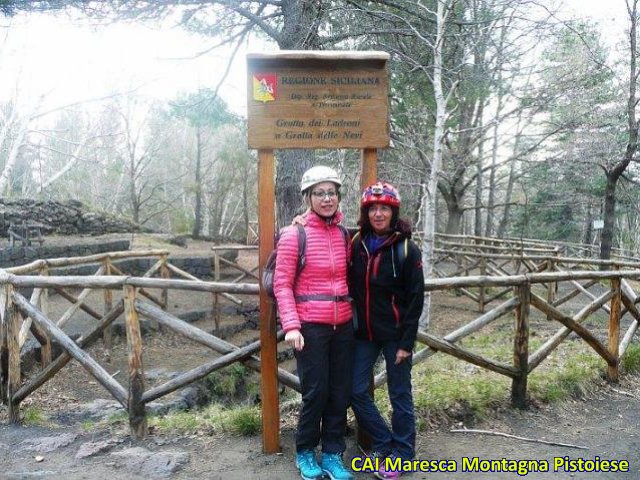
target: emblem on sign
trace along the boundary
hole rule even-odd
[[[253,99],[257,101],[267,102],[276,100],[277,92],[277,74],[253,74]]]

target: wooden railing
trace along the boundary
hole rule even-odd
[[[640,279],[640,270],[620,271],[582,271],[526,274],[513,276],[492,277],[463,277],[428,280],[425,286],[428,291],[477,287],[507,287],[513,291],[512,297],[498,306],[455,331],[440,338],[420,331],[417,339],[429,347],[414,354],[414,363],[418,363],[438,352],[443,352],[476,365],[512,378],[512,403],[517,406],[524,406],[526,402],[526,388],[528,375],[546,359],[570,333],[574,332],[605,360],[608,367],[608,377],[612,380],[617,380],[619,363],[638,327],[640,315],[636,305],[640,300],[627,281]],[[503,364],[481,356],[457,346],[456,342],[509,313],[515,312],[513,365]],[[532,288],[552,284],[568,283],[581,286],[572,291],[571,295],[586,294],[590,301],[574,314],[562,311],[556,307],[566,301],[550,302],[534,292]],[[529,355],[529,321],[532,307],[563,326],[536,351]],[[608,315],[608,334],[606,342],[582,325],[586,319],[599,309],[604,309]],[[598,295],[591,293],[579,281],[586,281],[593,286],[603,281],[609,282],[609,289]],[[620,321],[627,313],[631,316],[631,323],[620,341]],[[376,386],[384,382],[384,373],[376,377]]]
[[[242,361],[251,368],[260,370],[260,359],[252,356],[260,347],[259,342],[240,348],[192,326],[172,315],[150,302],[141,300],[142,295],[156,303],[154,296],[148,293],[148,289],[173,290],[186,290],[215,293],[257,294],[259,286],[255,284],[238,284],[122,276],[20,276],[3,271],[0,275],[0,284],[4,285],[2,296],[2,332],[0,344],[0,356],[9,360],[2,370],[6,383],[2,385],[2,398],[8,400],[10,421],[18,421],[19,403],[50,379],[73,358],[77,361],[122,405],[129,410],[131,430],[137,436],[144,436],[145,428],[144,404],[179,388],[233,362]],[[139,314],[149,318],[224,355],[174,379],[168,383],[147,392],[143,390],[142,349],[139,321]],[[97,319],[98,323],[75,342],[61,329],[60,322],[50,318],[32,302],[16,291],[22,288],[33,288],[34,292],[49,289],[82,288],[83,292],[95,289],[107,291],[121,288],[123,298]],[[97,339],[124,312],[129,361],[129,392],[115,380],[83,349]],[[53,339],[66,351],[53,361],[43,357],[43,369],[23,384],[20,369],[20,332],[29,329],[41,345],[50,345]],[[299,389],[298,378],[283,370],[279,375],[280,382],[293,388]]]
[[[460,276],[505,276],[516,275],[522,272],[534,273],[551,272],[562,272],[580,269],[584,270],[617,269],[640,269],[640,259],[624,260],[618,258],[611,260],[600,260],[585,257],[581,258],[561,256],[561,248],[550,249],[543,254],[543,249],[530,246],[508,250],[509,247],[463,242],[438,241],[435,251],[434,275],[441,278]],[[477,287],[459,286],[456,291],[477,303],[479,311],[483,312],[488,304],[505,297],[510,291],[510,287],[489,293],[485,284]],[[580,291],[584,291],[584,287],[573,280],[574,290],[556,302],[558,288],[557,282],[552,281],[544,285],[547,300],[557,306],[571,299]]]
[[[222,253],[233,251],[237,252],[246,251],[258,251],[258,245],[216,245],[211,248],[213,253],[214,281],[218,282],[221,279],[222,265],[239,271],[241,273],[230,281],[233,283],[237,283],[248,277],[257,281],[259,280],[258,273],[259,265],[255,265],[253,269],[247,269],[243,267],[236,262],[231,261],[225,258]],[[214,293],[214,320],[217,328],[219,326],[220,318],[219,299],[219,295]],[[243,305],[241,300],[227,293],[221,295],[239,305]],[[199,280],[192,276],[191,279]]]
[[[515,251],[524,247],[549,249],[557,251],[560,256],[579,258],[588,258],[597,259],[600,253],[600,249],[599,245],[592,245],[572,242],[558,241],[511,237],[498,238],[466,235],[456,235],[437,233],[435,236],[437,242],[443,241],[456,242],[463,242],[470,245],[484,245],[505,246],[510,247]],[[640,256],[637,251],[635,255],[627,249],[612,247],[611,252],[612,258],[616,260],[627,260],[632,261],[637,260]]]
[[[166,278],[171,274],[186,276],[184,271],[172,266],[166,252],[146,252],[145,255],[159,255],[158,261],[141,277],[109,275],[117,272],[112,263],[112,258],[128,256],[111,254],[88,257],[95,261],[99,257],[100,266],[93,276],[46,276],[48,268],[66,262],[50,260],[0,272],[2,325],[0,340],[0,357],[8,360],[2,367],[1,397],[9,406],[9,421],[18,422],[20,403],[49,380],[73,358],[128,411],[131,431],[138,439],[146,433],[145,405],[217,370],[237,362],[259,371],[265,358],[258,339],[241,348],[185,322],[162,308],[167,302],[150,291],[184,290],[206,292],[211,294],[256,295],[259,290],[258,284],[209,282]],[[525,407],[528,377],[573,331],[603,359],[610,379],[617,380],[620,361],[638,328],[640,313],[636,306],[639,300],[630,282],[640,279],[636,263],[629,264],[633,269],[597,271],[587,270],[556,271],[582,265],[584,260],[544,256],[520,258],[526,272],[507,276],[505,267],[498,264],[486,270],[496,275],[473,275],[431,279],[425,282],[425,289],[431,291],[483,289],[487,292],[498,288],[505,298],[499,305],[451,332],[438,336],[428,331],[418,331],[418,342],[426,346],[415,353],[413,363],[417,364],[440,352],[511,378],[511,402],[518,407]],[[164,327],[209,348],[216,357],[158,386],[145,391],[142,358],[144,352],[139,316],[153,320]],[[126,327],[130,381],[128,387],[121,385],[90,356],[86,348],[106,331],[113,322],[123,314]],[[513,340],[513,359],[510,363],[489,358],[460,345],[462,339],[513,312],[515,320]],[[65,351],[55,359],[43,358],[42,370],[23,382],[20,366],[20,348],[27,331],[31,331],[44,350],[54,339]],[[531,319],[534,308],[560,326],[535,352],[530,352]],[[80,308],[97,320],[96,324],[74,342],[63,330],[64,324]],[[48,290],[54,290],[73,302],[71,309],[57,320],[50,318],[42,304]],[[279,366],[273,373],[262,371],[262,381],[275,381],[299,392],[301,386],[296,375]],[[608,318],[606,339],[600,332],[585,327],[585,320],[602,309]],[[97,307],[88,305],[85,290],[103,289],[105,301],[100,314]],[[559,287],[569,291],[559,298],[550,298],[548,291]],[[577,312],[567,310],[570,301],[584,297]],[[278,405],[263,403],[263,415],[270,415]],[[23,288],[33,288],[31,299],[26,298],[17,291]],[[622,318],[629,319],[629,324],[621,338],[620,327]],[[115,302],[107,293],[122,291],[122,299]],[[547,271],[542,267],[552,257],[555,271]],[[83,291],[75,298],[67,288],[79,288]],[[274,328],[272,333],[277,343],[284,336]],[[374,379],[378,386],[385,381],[384,373]],[[67,264],[79,264],[79,259],[65,259]],[[44,275],[23,275],[38,271]],[[151,278],[158,273],[163,278]]]

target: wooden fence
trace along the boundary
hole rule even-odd
[[[159,257],[155,264],[141,277],[124,276],[113,264],[113,259],[130,257],[133,253],[105,254],[90,257],[41,261],[26,266],[0,271],[1,296],[0,356],[2,369],[1,396],[8,405],[10,422],[18,422],[20,403],[74,359],[128,411],[131,433],[139,439],[146,434],[145,405],[213,372],[237,362],[259,371],[267,359],[261,349],[261,339],[239,347],[185,322],[163,309],[169,290],[185,290],[234,295],[259,293],[258,284],[209,282],[198,280],[171,264],[166,251],[148,251],[132,255]],[[505,291],[503,302],[464,325],[440,337],[426,331],[418,332],[418,341],[426,347],[416,352],[413,361],[418,363],[440,352],[508,377],[512,383],[511,392],[512,404],[525,407],[528,376],[573,332],[586,342],[605,362],[609,379],[617,380],[620,361],[637,330],[640,314],[636,306],[639,300],[630,282],[640,279],[640,269],[631,269],[598,271],[586,270],[568,270],[570,265],[582,265],[583,260],[554,258],[554,272],[540,268],[546,262],[520,256],[519,262],[526,272],[513,275],[507,274],[505,265],[486,268],[488,274],[429,279],[424,285],[427,291],[454,290],[471,292],[476,289]],[[212,359],[156,387],[145,390],[142,358],[144,350],[140,329],[140,316],[150,319],[172,331],[211,349]],[[126,327],[129,386],[120,385],[87,351],[87,346],[102,336],[112,323],[123,314]],[[512,312],[514,317],[512,362],[503,362],[483,356],[459,345],[460,340]],[[43,355],[42,370],[23,380],[20,365],[20,348],[29,330],[46,351],[54,339],[65,351],[55,359]],[[529,351],[531,309],[536,309],[558,324],[559,329],[534,352]],[[95,325],[74,342],[64,331],[63,326],[79,308],[96,319]],[[47,276],[50,267],[86,263],[87,258],[101,265],[93,276]],[[56,291],[72,302],[72,307],[58,320],[47,314],[46,300],[48,290]],[[262,382],[277,382],[299,392],[300,386],[297,376],[279,366],[272,374],[270,369],[262,371]],[[607,311],[606,338],[584,325],[586,320],[599,310]],[[104,304],[100,309],[86,304],[87,291],[103,290]],[[263,416],[276,415],[279,407],[276,399],[275,403],[262,401]],[[548,290],[557,286],[570,290],[561,298],[549,298]],[[572,306],[584,296],[578,312],[569,311],[566,298],[574,299]],[[29,300],[18,292],[24,288],[34,289]],[[122,291],[122,299],[114,302],[112,293],[115,289]],[[68,292],[69,287],[83,289],[77,297]],[[277,343],[284,336],[274,328],[272,334]],[[374,379],[377,387],[385,381],[384,373]],[[624,334],[620,334],[622,318],[629,323]],[[167,278],[176,274],[189,280]],[[159,299],[151,290],[159,290],[162,294]]]
[[[600,250],[598,245],[590,245],[578,243],[509,237],[497,239],[499,238],[465,235],[456,235],[437,233],[435,237],[437,243],[441,245],[444,242],[462,243],[472,246],[494,246],[508,247],[511,252],[526,250],[527,248],[542,249],[554,252],[563,257],[582,258],[590,258],[595,259],[599,258]],[[611,249],[611,255],[612,259],[622,261],[637,261],[639,256],[636,252],[632,252],[627,249],[623,249],[615,247]],[[418,232],[417,236],[418,240],[420,236]]]
[[[557,247],[544,249],[533,243],[515,245],[513,241],[503,241],[496,239],[485,239],[481,237],[471,237],[476,241],[452,242],[439,239],[435,249],[434,276],[441,278],[461,276],[500,277],[515,275],[522,273],[567,272],[578,270],[627,269],[640,269],[640,261],[627,261],[617,257],[611,260],[600,260],[587,257],[567,257],[562,255],[563,250]],[[489,290],[490,286],[482,284],[476,287],[460,286],[456,288],[459,293],[468,297],[478,304],[479,311],[483,312],[487,305],[510,294],[511,286],[494,291]],[[558,282],[553,280],[543,285],[547,301],[557,307],[569,301],[580,293],[593,297],[587,290],[597,282],[592,280],[583,285],[574,280],[570,281],[572,289],[559,298],[557,296],[559,288]],[[515,248],[510,250],[509,244]]]

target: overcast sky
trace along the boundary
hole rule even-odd
[[[123,23],[93,27],[89,21],[71,23],[66,16],[32,14],[8,19],[0,17],[0,101],[18,97],[21,104],[28,105],[44,95],[46,104],[52,106],[136,89],[141,94],[163,99],[172,99],[181,91],[193,91],[200,87],[216,88],[231,53],[227,48],[196,56],[213,44],[212,39],[187,33],[178,27],[160,30],[141,23]],[[598,20],[609,38],[622,38],[626,26],[624,0],[565,0],[568,16],[570,11]],[[246,114],[245,51],[263,51],[275,48],[255,41],[239,52],[220,94],[238,114]]]
[[[134,89],[141,94],[163,99],[174,98],[179,91],[193,91],[200,87],[216,88],[231,55],[230,49],[222,48],[200,55],[215,43],[212,39],[188,33],[179,28],[160,29],[139,23],[117,23],[106,26],[93,26],[88,22],[71,22],[64,16],[33,14],[0,20],[0,99],[15,98],[17,92],[21,103],[25,105],[44,94],[48,106],[88,98],[94,98]],[[246,90],[244,82],[246,49],[244,45],[232,65],[228,78],[221,88],[221,94],[239,114],[246,111]],[[250,51],[263,51],[269,46],[254,42]]]

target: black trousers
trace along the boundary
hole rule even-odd
[[[322,451],[326,453],[341,453],[346,449],[344,439],[346,424],[346,413],[350,401],[354,345],[352,321],[343,324],[336,326],[303,322],[301,329],[305,345],[302,351],[296,351],[297,367],[302,389],[302,406],[300,411],[296,436],[296,452],[314,448],[322,441]]]

